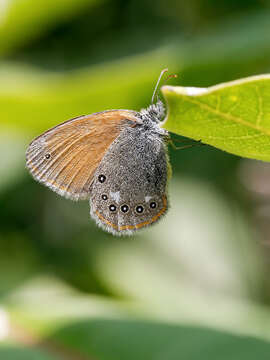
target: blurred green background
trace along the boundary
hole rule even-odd
[[[206,146],[177,152],[170,149],[173,176],[169,190],[171,209],[163,221],[133,237],[114,237],[97,228],[90,218],[88,202],[74,202],[61,198],[32,179],[25,169],[25,149],[33,137],[68,118],[113,108],[139,109],[149,104],[155,83],[161,69],[169,67],[170,72],[178,74],[178,79],[171,79],[171,85],[206,86],[247,76],[270,72],[270,0],[189,0],[0,0],[0,340],[0,360],[85,359],[135,360],[270,359],[270,166],[266,163],[243,159]]]

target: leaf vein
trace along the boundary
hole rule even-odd
[[[259,126],[262,120],[263,111],[262,108],[262,99],[260,93],[259,87],[256,85],[255,84],[255,88],[257,96],[259,109],[258,115],[256,121],[256,126]]]
[[[255,130],[259,131],[264,134],[270,136],[270,129],[269,131],[256,124],[251,123],[243,119],[230,114],[227,114],[211,107],[211,106],[195,100],[195,99],[188,96],[184,98],[189,102],[194,104],[206,110],[211,113],[215,114],[221,117],[222,118],[244,125]]]

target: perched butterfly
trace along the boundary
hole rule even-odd
[[[139,112],[128,110],[110,110],[79,117],[67,121],[47,131],[32,141],[29,146],[26,153],[27,167],[34,178],[59,194],[73,200],[90,199],[90,214],[97,224],[105,230],[116,235],[126,235],[157,222],[166,212],[168,207],[167,186],[169,171],[169,164],[167,152],[168,132],[160,127],[160,123],[164,117],[165,111],[163,103],[159,100],[154,104],[155,94],[162,75],[168,69],[164,69],[160,75],[152,99],[152,103],[147,109],[143,109]]]

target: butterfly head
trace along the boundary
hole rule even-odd
[[[165,115],[165,109],[164,105],[160,99],[158,99],[158,100],[155,104],[151,104],[148,108],[140,110],[140,115],[143,121],[143,123],[151,122],[154,123],[158,123],[162,121]]]

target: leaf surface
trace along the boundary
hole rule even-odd
[[[225,83],[207,88],[180,87],[164,86],[162,91],[168,103],[169,110],[167,118],[164,124],[164,128],[179,135],[188,137],[216,147],[233,154],[249,158],[270,161],[270,75],[261,75]]]

